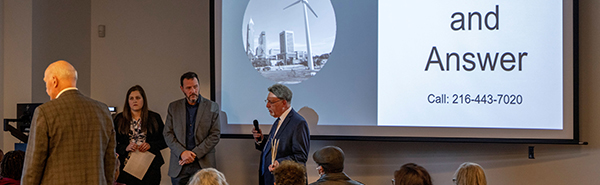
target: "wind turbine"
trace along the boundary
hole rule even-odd
[[[311,50],[311,45],[309,28],[308,19],[307,8],[318,18],[317,14],[314,11],[311,7],[308,2],[308,0],[299,0],[295,2],[288,6],[283,9],[284,10],[299,3],[302,3],[303,5],[304,14],[305,26],[306,38],[307,48],[308,60],[308,64],[309,68],[311,71],[314,70],[313,60]]]

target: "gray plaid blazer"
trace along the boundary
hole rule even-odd
[[[106,105],[83,95],[77,90],[67,90],[56,99],[40,105],[35,111],[31,126],[21,182],[24,185],[36,185],[40,184],[47,185],[85,184],[104,185],[113,183],[116,163],[115,148],[115,134],[110,114]]]

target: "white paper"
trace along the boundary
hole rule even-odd
[[[155,155],[149,152],[142,152],[136,151],[130,153],[130,157],[125,166],[122,170],[141,180],[144,176],[155,156]]]

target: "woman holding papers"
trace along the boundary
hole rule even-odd
[[[164,126],[162,119],[158,113],[148,110],[146,94],[141,86],[137,85],[130,88],[127,93],[123,112],[116,115],[114,122],[114,126],[116,133],[117,146],[116,148],[121,164],[120,168],[121,172],[116,182],[123,183],[129,185],[143,184],[144,185],[160,184],[161,178],[161,173],[160,169],[164,162],[163,157],[159,151],[167,147],[162,133]],[[138,160],[141,158],[150,156],[154,158],[150,161]],[[130,168],[125,168],[131,160]]]

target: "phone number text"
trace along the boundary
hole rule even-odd
[[[491,104],[520,105],[523,103],[523,96],[519,94],[478,94],[474,95],[470,94],[451,94],[453,95],[445,94],[428,94],[427,99],[428,103],[433,104]]]

